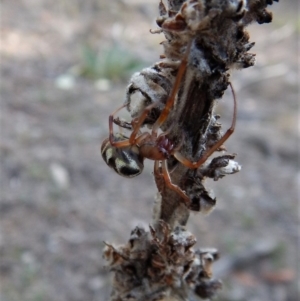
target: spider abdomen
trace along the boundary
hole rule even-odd
[[[120,175],[124,177],[131,178],[137,176],[142,172],[144,167],[143,163],[144,159],[140,154],[138,147],[134,145],[126,147],[116,147],[112,146],[108,138],[103,141],[101,148],[101,153],[103,158],[107,165],[116,171]]]

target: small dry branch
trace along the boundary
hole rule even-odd
[[[144,124],[151,128],[163,110],[176,81],[183,57],[190,45],[185,73],[176,92],[176,98],[167,118],[161,127],[161,131],[167,131],[169,139],[179,144],[184,140],[180,149],[181,155],[192,162],[200,160],[221,138],[221,125],[218,121],[219,116],[214,114],[215,101],[222,97],[230,82],[230,69],[248,68],[254,64],[255,54],[249,53],[254,43],[249,41],[249,36],[245,29],[250,22],[269,23],[273,16],[266,10],[266,6],[272,4],[272,0],[169,0],[159,3],[158,31],[153,29],[152,33],[162,33],[166,39],[162,43],[164,51],[160,61],[133,76],[127,89],[127,107],[133,119],[140,115],[148,105],[154,102],[158,103],[149,113]],[[207,159],[197,170],[178,163],[172,155],[167,163],[172,183],[180,188],[189,199],[189,204],[184,200],[182,195],[170,187],[162,175],[161,166],[156,162],[155,180],[159,193],[155,206],[153,224],[149,231],[138,227],[133,230],[127,244],[117,248],[107,244],[103,253],[114,275],[114,280],[111,301],[121,301],[130,300],[139,301],[178,300],[182,301],[202,299],[208,299],[214,296],[221,287],[220,280],[213,279],[211,268],[214,261],[219,258],[216,249],[193,249],[196,239],[186,228],[190,210],[206,213],[212,210],[216,202],[205,187],[204,179],[208,177],[216,180],[240,170],[240,166],[234,160],[235,154],[216,156],[213,160]],[[143,96],[136,101],[133,95],[139,94]],[[220,145],[216,151],[224,150],[224,146]]]

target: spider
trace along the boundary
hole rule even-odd
[[[181,147],[182,143],[177,146],[167,137],[168,131],[158,135],[158,130],[165,121],[173,105],[180,86],[181,81],[185,72],[192,42],[189,42],[183,58],[180,64],[173,88],[164,108],[152,128],[151,133],[147,132],[141,133],[140,129],[149,113],[157,104],[157,102],[146,107],[139,117],[133,119],[131,123],[132,127],[132,132],[129,138],[120,133],[114,135],[113,130],[114,117],[119,110],[126,107],[127,103],[119,108],[109,116],[109,138],[105,139],[101,146],[101,153],[104,161],[120,175],[129,178],[139,175],[142,171],[144,166],[143,162],[145,158],[155,161],[155,175],[159,170],[159,161],[161,164],[161,174],[167,187],[175,191],[184,199],[187,204],[190,204],[190,199],[180,187],[172,183],[167,166],[167,159],[173,156],[180,162],[187,167],[191,169],[196,169],[202,165],[208,158],[213,153],[227,140],[234,131],[236,120],[236,99],[234,91],[230,82],[230,86],[233,94],[234,104],[234,112],[231,126],[217,143],[205,152],[199,160],[195,162],[191,161],[183,156],[179,151]]]

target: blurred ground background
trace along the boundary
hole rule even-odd
[[[108,115],[123,102],[125,88],[134,68],[138,70],[157,61],[162,49],[159,45],[164,36],[149,34],[149,28],[155,28],[158,0],[125,0],[121,1],[89,0],[56,1],[44,0],[3,0],[1,6],[2,23],[1,34],[1,145],[0,260],[0,301],[58,301],[107,300],[110,289],[110,275],[104,267],[102,256],[103,241],[119,244],[126,242],[133,227],[138,224],[150,224],[155,190],[152,174],[153,162],[148,162],[142,175],[132,180],[121,178],[105,165],[99,153],[99,145],[108,133]],[[251,40],[256,42],[253,52],[257,53],[257,65],[249,69],[233,72],[233,82],[238,96],[239,108],[236,132],[226,144],[228,151],[238,153],[237,160],[244,167],[240,173],[209,184],[218,198],[217,208],[208,216],[193,213],[188,226],[198,239],[197,247],[217,247],[223,257],[216,265],[216,276],[223,279],[224,287],[217,300],[246,301],[299,301],[297,278],[299,231],[299,211],[297,189],[299,183],[297,131],[298,105],[297,39],[300,29],[300,22],[297,18],[297,0],[276,2],[270,9],[274,12],[274,20],[272,24],[250,26]],[[230,124],[232,109],[231,95],[227,93],[218,106],[224,131]]]

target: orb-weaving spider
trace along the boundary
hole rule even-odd
[[[158,170],[158,163],[161,162],[161,169],[164,180],[166,186],[175,191],[189,204],[190,201],[187,195],[176,185],[172,183],[168,170],[166,161],[170,156],[174,156],[177,160],[190,169],[196,169],[204,163],[212,153],[219,149],[234,131],[236,120],[236,98],[231,83],[230,85],[233,94],[234,104],[234,112],[231,126],[217,143],[205,152],[198,161],[193,162],[183,156],[179,151],[181,147],[182,143],[177,146],[167,137],[167,131],[158,135],[158,130],[166,120],[174,103],[184,74],[186,70],[188,58],[192,42],[190,42],[187,47],[185,54],[180,64],[173,88],[164,108],[152,128],[151,133],[147,132],[141,133],[140,129],[149,113],[158,103],[153,103],[145,108],[139,117],[132,120],[131,124],[133,129],[129,138],[119,133],[116,136],[113,132],[114,115],[120,110],[126,106],[126,103],[109,116],[109,137],[103,141],[101,148],[101,153],[105,162],[119,174],[126,177],[134,177],[140,174],[143,169],[143,162],[145,158],[150,159],[155,161],[155,165],[156,173]]]

